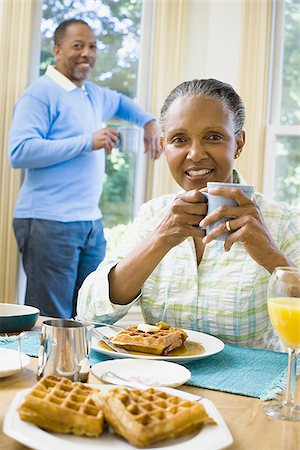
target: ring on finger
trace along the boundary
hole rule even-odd
[[[230,221],[228,219],[225,224],[227,230],[230,232],[232,231],[232,229],[230,225]]]

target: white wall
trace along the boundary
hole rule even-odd
[[[190,3],[187,32],[187,41],[183,72],[183,81],[195,78],[215,78],[231,84],[237,89],[239,69],[242,3],[241,1],[212,0],[208,1],[195,0],[191,0]]]

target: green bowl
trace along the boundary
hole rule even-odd
[[[40,312],[38,308],[30,306],[24,305],[4,303],[0,303],[0,333],[8,333],[24,331],[30,330],[35,324],[39,316]]]

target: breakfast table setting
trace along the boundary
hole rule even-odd
[[[90,332],[87,358],[80,356],[82,362],[79,380],[102,391],[113,386],[119,386],[142,390],[154,388],[155,394],[177,399],[190,405],[200,404],[211,421],[189,434],[143,447],[160,449],[168,447],[175,449],[207,450],[228,448],[233,449],[295,450],[300,448],[300,427],[298,421],[269,418],[264,409],[284,398],[287,381],[287,353],[260,349],[253,349],[226,343],[212,336],[190,330],[184,330],[186,342],[192,341],[194,345],[203,346],[202,353],[178,353],[162,355],[144,354],[132,351],[116,351],[108,345],[116,340],[119,330],[128,329],[125,318],[119,326],[103,325],[96,328],[101,334]],[[1,403],[0,422],[1,448],[6,450],[67,448],[87,450],[94,448],[101,450],[110,447],[117,449],[132,449],[137,447],[113,432],[105,430],[101,436],[91,437],[62,434],[44,430],[31,423],[21,420],[18,412],[20,405],[30,390],[47,375],[53,373],[53,362],[49,356],[48,340],[52,339],[56,343],[53,347],[59,356],[54,365],[60,365],[61,354],[73,355],[73,350],[78,353],[81,346],[80,342],[57,333],[73,333],[76,324],[76,337],[89,327],[75,321],[61,321],[41,316],[37,314],[31,323],[22,324],[19,331],[5,332],[0,318],[0,393]],[[65,351],[59,342],[69,342],[73,341],[74,349]],[[296,388],[295,403],[300,404],[300,389]],[[156,332],[156,327],[147,330],[142,323],[142,332]],[[300,388],[299,378],[295,384]]]

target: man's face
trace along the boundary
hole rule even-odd
[[[54,45],[54,54],[56,58],[56,68],[75,84],[80,87],[95,64],[96,60],[96,50],[97,52],[96,39],[93,31],[89,26],[80,23],[78,24],[75,23],[68,26],[60,43]]]

